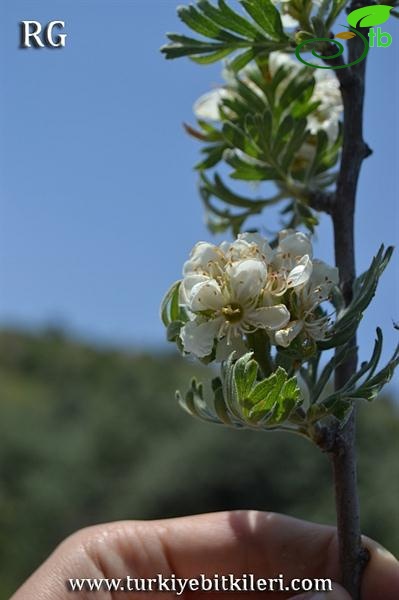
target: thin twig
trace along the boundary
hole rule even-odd
[[[346,305],[351,302],[355,272],[354,223],[356,193],[362,161],[371,152],[363,139],[363,114],[366,60],[364,60],[350,68],[336,70],[340,84],[344,108],[343,143],[341,162],[332,214],[334,233],[335,259],[339,271],[342,290]],[[341,575],[343,584],[354,600],[360,600],[360,588],[362,572],[367,561],[367,555],[361,544],[360,515],[357,486],[355,441],[356,419],[354,408],[344,429],[337,431],[331,452],[334,476]],[[343,364],[339,365],[335,372],[335,389],[341,388],[357,369],[357,354],[355,350]],[[363,42],[358,36],[349,41],[349,63],[354,62],[363,52]],[[362,3],[369,6],[371,1]],[[352,344],[356,347],[356,339]]]
[[[315,210],[320,212],[324,212],[330,215],[332,215],[335,202],[335,194],[331,192],[320,190],[315,190],[309,194],[308,202],[311,207]]]

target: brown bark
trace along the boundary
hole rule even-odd
[[[362,162],[371,152],[363,138],[363,115],[366,60],[350,68],[336,71],[341,86],[344,108],[343,143],[341,162],[334,203],[331,212],[334,231],[335,259],[340,275],[341,287],[346,305],[351,301],[353,282],[356,274],[355,263],[354,225],[357,186]],[[360,589],[362,572],[367,561],[367,554],[361,543],[360,514],[357,485],[355,435],[356,431],[356,412],[355,408],[343,430],[337,430],[331,450],[334,478],[340,563],[342,583],[354,600],[360,600]],[[347,360],[335,370],[335,387],[339,390],[357,369],[357,355],[355,349]],[[361,55],[363,48],[363,41],[357,36],[348,42],[349,52],[348,63],[352,62]],[[351,342],[356,349],[356,339]]]

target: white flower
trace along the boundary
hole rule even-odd
[[[260,329],[267,335],[271,343],[287,348],[298,335],[314,341],[323,340],[328,336],[331,320],[321,307],[322,303],[329,300],[332,290],[338,283],[338,271],[319,260],[314,260],[312,245],[308,236],[303,233],[288,229],[280,232],[277,246],[273,251],[266,239],[259,234],[247,233],[240,234],[233,242],[222,242],[219,246],[202,241],[195,245],[183,269],[184,276],[179,287],[179,303],[186,320],[180,330],[180,338],[184,351],[199,358],[212,357],[219,361],[225,360],[234,350],[239,357],[250,348],[248,335]]]
[[[189,292],[185,286],[185,296],[187,300],[187,310],[196,317],[184,325],[180,334],[184,350],[200,358],[207,356],[212,352],[215,340],[225,339],[228,345],[250,332],[260,329],[271,331],[277,330],[283,327],[288,323],[290,315],[285,305],[262,306],[263,292],[267,276],[267,265],[261,260],[250,258],[228,264],[223,275],[216,279],[204,276],[202,280],[193,284]]]
[[[327,338],[331,322],[330,316],[324,314],[320,314],[320,304],[330,299],[331,290],[338,285],[338,269],[334,268],[319,260],[314,260],[312,274],[307,285],[298,292],[297,299],[297,318],[292,321],[284,328],[276,332],[275,338],[277,344],[286,348],[303,330],[308,338],[317,341],[323,340]]]
[[[191,320],[183,326],[180,335],[185,350],[201,358],[210,354],[217,340],[216,360],[222,360],[236,348],[241,355],[245,349],[242,337],[250,332],[260,329],[270,332],[285,326],[290,318],[289,311],[285,306],[264,293],[269,275],[269,266],[274,254],[266,239],[258,234],[243,233],[233,242],[223,242],[218,246],[204,242],[197,242],[183,268],[184,277],[180,287],[180,300]]]
[[[343,103],[338,81],[336,77],[328,71],[316,69],[315,75],[316,83],[312,97],[312,101],[319,101],[320,103],[317,109],[308,115],[308,125],[312,134],[316,134],[320,130],[325,130],[331,143],[335,142],[338,136],[339,130],[339,123],[343,108]]]
[[[305,286],[311,275],[313,267],[312,260],[312,246],[308,236],[303,233],[290,230],[282,230],[279,235],[279,243],[275,251],[271,264],[271,271],[266,290],[276,296],[283,296],[289,289],[293,289],[297,292]]]
[[[220,110],[220,105],[223,99],[232,97],[232,91],[223,87],[218,87],[204,94],[196,101],[193,107],[194,113],[198,119],[218,121],[221,119]]]

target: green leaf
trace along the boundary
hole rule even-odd
[[[177,391],[177,398],[182,407],[190,414],[206,421],[238,427],[245,427],[261,429],[275,429],[281,427],[286,421],[290,425],[289,429],[295,431],[298,424],[298,414],[290,420],[291,414],[302,405],[303,400],[295,377],[289,378],[286,371],[280,367],[268,378],[256,384],[259,371],[258,364],[253,358],[253,353],[249,352],[236,361],[234,351],[222,365],[221,378],[217,377],[212,382],[212,388],[214,396],[212,403],[205,402],[203,395],[203,387],[193,378],[190,388],[184,397]]]
[[[218,8],[214,7],[208,2],[204,0],[200,0],[198,3],[199,8],[210,18],[216,23],[225,28],[235,32],[245,37],[253,39],[260,33],[251,23],[231,9],[224,0],[218,0]]]
[[[333,0],[330,13],[326,22],[326,31],[330,30],[336,18],[343,9],[347,3],[349,1],[347,0]]]
[[[325,27],[325,25],[323,19],[318,16],[314,16],[316,17],[312,17],[311,21],[313,26],[314,34],[315,32],[315,37],[321,38],[325,38],[327,34]]]
[[[342,389],[343,391],[348,390],[353,390],[356,383],[367,373],[367,377],[366,380],[370,378],[374,373],[378,365],[381,355],[383,344],[383,338],[381,329],[377,327],[376,334],[376,338],[373,350],[372,355],[369,361],[366,361],[361,364],[360,367],[345,384]]]
[[[167,341],[172,342],[176,341],[180,334],[181,327],[185,324],[181,321],[172,321],[167,327]]]
[[[373,27],[385,23],[389,19],[391,11],[393,7],[385,5],[374,5],[372,6],[367,6],[359,8],[351,12],[347,17],[347,22],[353,27]]]
[[[203,172],[200,177],[201,179],[201,187],[207,190],[208,192],[229,205],[240,208],[247,208],[256,212],[257,212],[272,200],[269,199],[261,200],[248,198],[234,193],[224,183],[220,176],[216,173],[214,176],[214,182],[211,182]]]
[[[220,421],[226,425],[232,425],[233,423],[231,416],[228,410],[224,399],[223,392],[221,387],[214,391],[214,406],[215,412]]]
[[[205,170],[209,169],[213,167],[222,160],[225,151],[227,147],[225,143],[217,144],[210,146],[204,147],[201,152],[206,155],[206,158],[196,165],[195,168],[198,170]]]
[[[326,16],[331,4],[331,0],[322,0],[317,14],[318,18],[324,20]]]
[[[241,51],[230,64],[233,70],[238,71],[261,53],[272,51],[288,44],[288,38],[283,32],[278,11],[274,7],[269,0],[245,0],[251,11],[259,17],[261,23],[254,23],[238,14],[228,6],[224,0],[219,0],[218,6],[214,6],[207,0],[199,0],[196,5],[182,6],[178,8],[178,16],[187,26],[206,39],[197,39],[182,35],[172,33],[167,36],[172,43],[162,47],[161,51],[168,60],[185,56],[192,58],[198,64],[208,64],[224,58],[231,53]],[[276,48],[276,41],[280,42]]]
[[[251,165],[240,160],[241,163],[230,175],[232,179],[247,181],[263,181],[272,180],[276,181],[281,179],[273,168],[257,166],[258,165]]]
[[[268,86],[272,89],[272,90],[275,95],[276,90],[281,82],[286,78],[293,69],[293,67],[289,65],[283,65],[278,68],[278,69]]]
[[[204,399],[203,392],[203,385],[193,378],[189,389],[184,396],[178,391],[176,391],[176,399],[181,407],[192,416],[199,418],[204,421],[214,423],[219,423],[221,422],[218,416],[209,407]],[[218,396],[220,399],[220,394],[218,390]]]
[[[270,0],[240,0],[242,5],[254,20],[256,24],[262,28],[270,37],[278,40],[283,39],[287,39],[283,29],[280,14],[279,12]]]
[[[178,321],[180,316],[179,297],[179,292],[181,281],[179,280],[172,285],[167,292],[162,301],[161,306],[161,317],[163,324],[167,327],[174,321]]]
[[[177,13],[179,17],[188,27],[206,37],[219,40],[219,41],[234,42],[239,42],[246,41],[242,38],[234,35],[222,29],[213,21],[204,15],[194,6],[190,5],[191,6],[178,6]]]
[[[332,415],[339,419],[343,424],[350,413],[350,409],[354,402],[360,399],[371,401],[377,397],[383,387],[390,381],[399,362],[399,345],[386,365],[379,372],[375,374],[382,349],[382,333],[380,329],[377,329],[377,335],[372,355],[369,361],[362,363],[359,370],[338,390],[331,394],[326,398],[319,402],[312,404],[308,412],[308,417],[311,422],[327,417],[328,415]],[[326,383],[325,373],[345,359],[345,346],[338,351],[334,363],[329,364],[323,372],[321,378]],[[320,388],[322,383],[318,383],[316,388]],[[364,380],[360,385],[359,381],[364,378]]]
[[[233,149],[239,149],[246,154],[254,158],[257,158],[259,151],[251,141],[245,134],[238,126],[231,122],[225,122],[222,129],[226,141],[230,144]]]
[[[272,153],[275,159],[277,159],[283,149],[286,145],[287,141],[287,136],[292,132],[295,122],[291,115],[287,115],[282,121],[279,125],[277,132],[274,139],[274,144],[272,149]]]
[[[307,119],[301,119],[297,121],[293,130],[291,138],[286,147],[284,154],[280,160],[282,169],[285,173],[289,168],[295,157],[296,153],[301,147],[308,137],[309,133],[307,129]]]
[[[248,403],[251,407],[249,413],[250,420],[258,421],[266,417],[266,422],[276,424],[286,420],[293,408],[300,403],[301,393],[295,377],[289,378],[286,371],[282,367],[278,367],[275,373],[257,384],[252,390],[248,397]]]
[[[312,77],[303,79],[295,78],[290,81],[284,91],[279,100],[279,107],[286,109],[294,102],[305,92],[314,86],[314,81]]]
[[[226,45],[219,43],[204,42],[176,34],[168,34],[168,37],[173,43],[163,46],[160,51],[165,55],[167,59],[173,59],[186,56],[211,53],[225,49]],[[235,50],[232,47],[230,51]]]
[[[277,131],[276,136],[276,141],[280,141],[281,138],[285,138],[292,130],[294,125],[294,120],[291,115],[287,115],[280,124]]]
[[[237,77],[236,80],[237,91],[248,107],[246,112],[252,112],[250,113],[258,112],[262,113],[267,107],[264,97],[262,97],[249,86]]]
[[[354,334],[366,308],[367,308],[374,296],[377,288],[378,282],[392,255],[393,247],[388,247],[386,251],[382,245],[374,258],[369,269],[364,273],[355,281],[353,289],[353,298],[350,304],[339,313],[330,338],[326,341],[318,342],[319,348],[324,350],[345,344]]]
[[[316,403],[320,396],[326,388],[336,368],[341,364],[354,352],[356,352],[355,346],[345,345],[337,351],[333,357],[328,362],[325,366],[319,377],[315,386],[311,393],[311,397],[310,400],[311,404]]]
[[[399,363],[399,345],[398,345],[392,357],[384,368],[380,370],[377,374],[372,377],[368,377],[364,383],[353,393],[351,393],[351,396],[357,398],[362,398],[371,401],[377,397],[381,390],[392,378],[395,370]]]
[[[231,48],[223,48],[210,53],[205,56],[190,56],[190,59],[194,62],[202,65],[211,64],[220,60],[231,54],[232,50]]]
[[[234,373],[237,389],[238,398],[242,401],[244,401],[250,396],[251,390],[255,383],[258,371],[258,364],[253,358],[253,353],[248,353],[238,360],[235,366]]]
[[[242,53],[237,55],[229,64],[229,68],[235,72],[237,72],[244,68],[245,66],[257,56],[258,52],[255,48],[250,48]]]

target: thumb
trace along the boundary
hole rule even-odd
[[[351,600],[351,598],[347,591],[342,587],[334,582],[332,591],[326,592],[312,592],[298,595],[290,597],[288,600]]]

